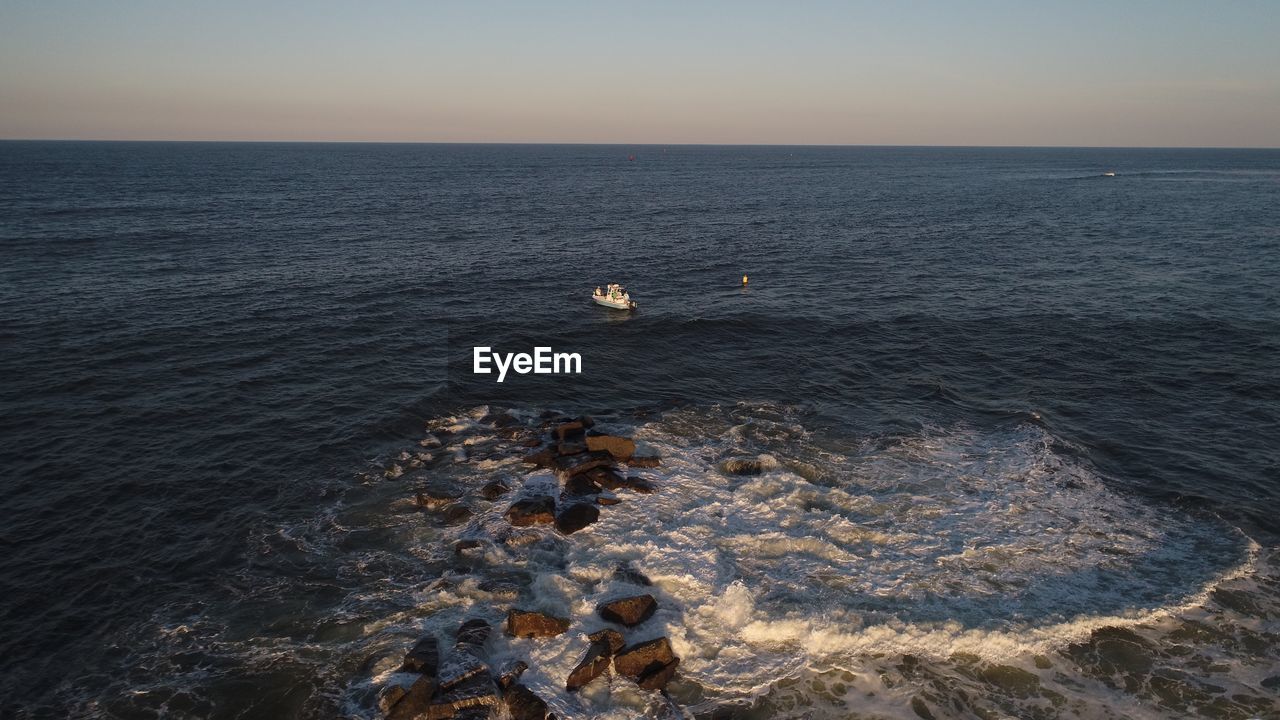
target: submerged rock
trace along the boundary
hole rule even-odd
[[[626,463],[629,467],[640,468],[654,468],[660,466],[660,457],[656,456],[632,456]]]
[[[632,680],[645,689],[662,689],[674,674],[680,659],[674,655],[668,638],[664,636],[659,638],[623,648],[614,656],[614,669],[619,674]]]
[[[638,493],[645,494],[651,494],[656,491],[652,484],[646,479],[636,476],[627,476],[624,487]]]
[[[482,487],[480,491],[481,496],[487,500],[493,501],[504,495],[510,491],[510,486],[502,480],[493,480]]]
[[[587,448],[593,451],[605,451],[610,453],[616,460],[625,461],[631,458],[637,449],[634,441],[628,438],[609,435],[593,435],[586,438]]]
[[[505,516],[512,525],[522,527],[555,522],[555,500],[549,496],[542,495],[518,500],[506,511]]]
[[[580,502],[572,505],[558,514],[555,519],[556,528],[562,533],[566,535],[576,532],[599,520],[599,510],[597,505],[593,503]]]
[[[656,600],[650,594],[643,594],[613,600],[599,605],[597,611],[603,619],[630,627],[637,625],[652,617],[657,608]]]
[[[629,564],[619,564],[615,569],[613,573],[614,578],[637,585],[646,586],[652,586],[652,581],[646,575]]]
[[[511,716],[512,720],[546,720],[549,715],[549,709],[546,702],[522,684],[517,683],[506,690],[504,697],[504,701]]]
[[[440,482],[433,482],[420,486],[415,493],[415,501],[420,507],[428,509],[439,509],[461,498],[463,494],[460,490],[450,485]]]
[[[460,503],[454,503],[446,507],[442,514],[444,522],[449,525],[454,525],[462,523],[471,518],[473,511],[465,505]]]
[[[770,464],[763,461],[758,457],[752,457],[748,458],[733,458],[727,459],[721,462],[720,467],[721,471],[730,475],[741,475],[745,476],[756,475],[771,469]]]
[[[518,638],[552,637],[565,633],[569,627],[570,620],[550,616],[540,612],[513,609],[508,612],[507,621],[507,633]]]

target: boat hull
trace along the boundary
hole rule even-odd
[[[634,304],[627,301],[618,301],[612,300],[606,297],[593,296],[593,300],[596,304],[613,309],[622,310],[630,310],[634,309]]]

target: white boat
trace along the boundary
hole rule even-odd
[[[618,284],[608,284],[605,290],[597,287],[594,292],[592,298],[595,303],[609,308],[623,310],[635,310],[637,306],[636,302],[632,300],[624,287]]]
[[[1112,171],[1108,171],[1101,174],[1105,177],[1115,177],[1116,173]]]

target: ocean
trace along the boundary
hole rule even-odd
[[[523,681],[562,718],[1280,718],[1280,150],[0,142],[0,484],[0,716],[20,718],[378,718],[377,694],[413,642],[477,616],[498,625],[512,604],[556,611],[576,625],[559,640],[489,639],[491,662],[528,661]],[[486,481],[538,482],[494,417],[537,429],[546,417],[585,415],[662,458],[651,495],[623,494],[595,525],[565,538],[547,529],[461,556],[454,541],[495,532],[505,504],[472,497]],[[626,588],[611,570],[622,564],[648,576],[660,610],[636,635],[668,635],[682,662],[665,698],[613,677],[568,695],[563,678],[582,655],[597,600]],[[541,346],[582,355],[581,374],[496,376],[471,373],[473,347],[524,353]],[[460,523],[412,503],[423,482],[457,488],[474,514]],[[629,315],[591,305],[592,288],[624,282],[640,307]],[[724,471],[726,458],[755,458],[763,472],[745,477]]]

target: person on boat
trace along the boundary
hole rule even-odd
[[[603,294],[602,290],[598,285],[594,293],[595,296],[602,296]]]

